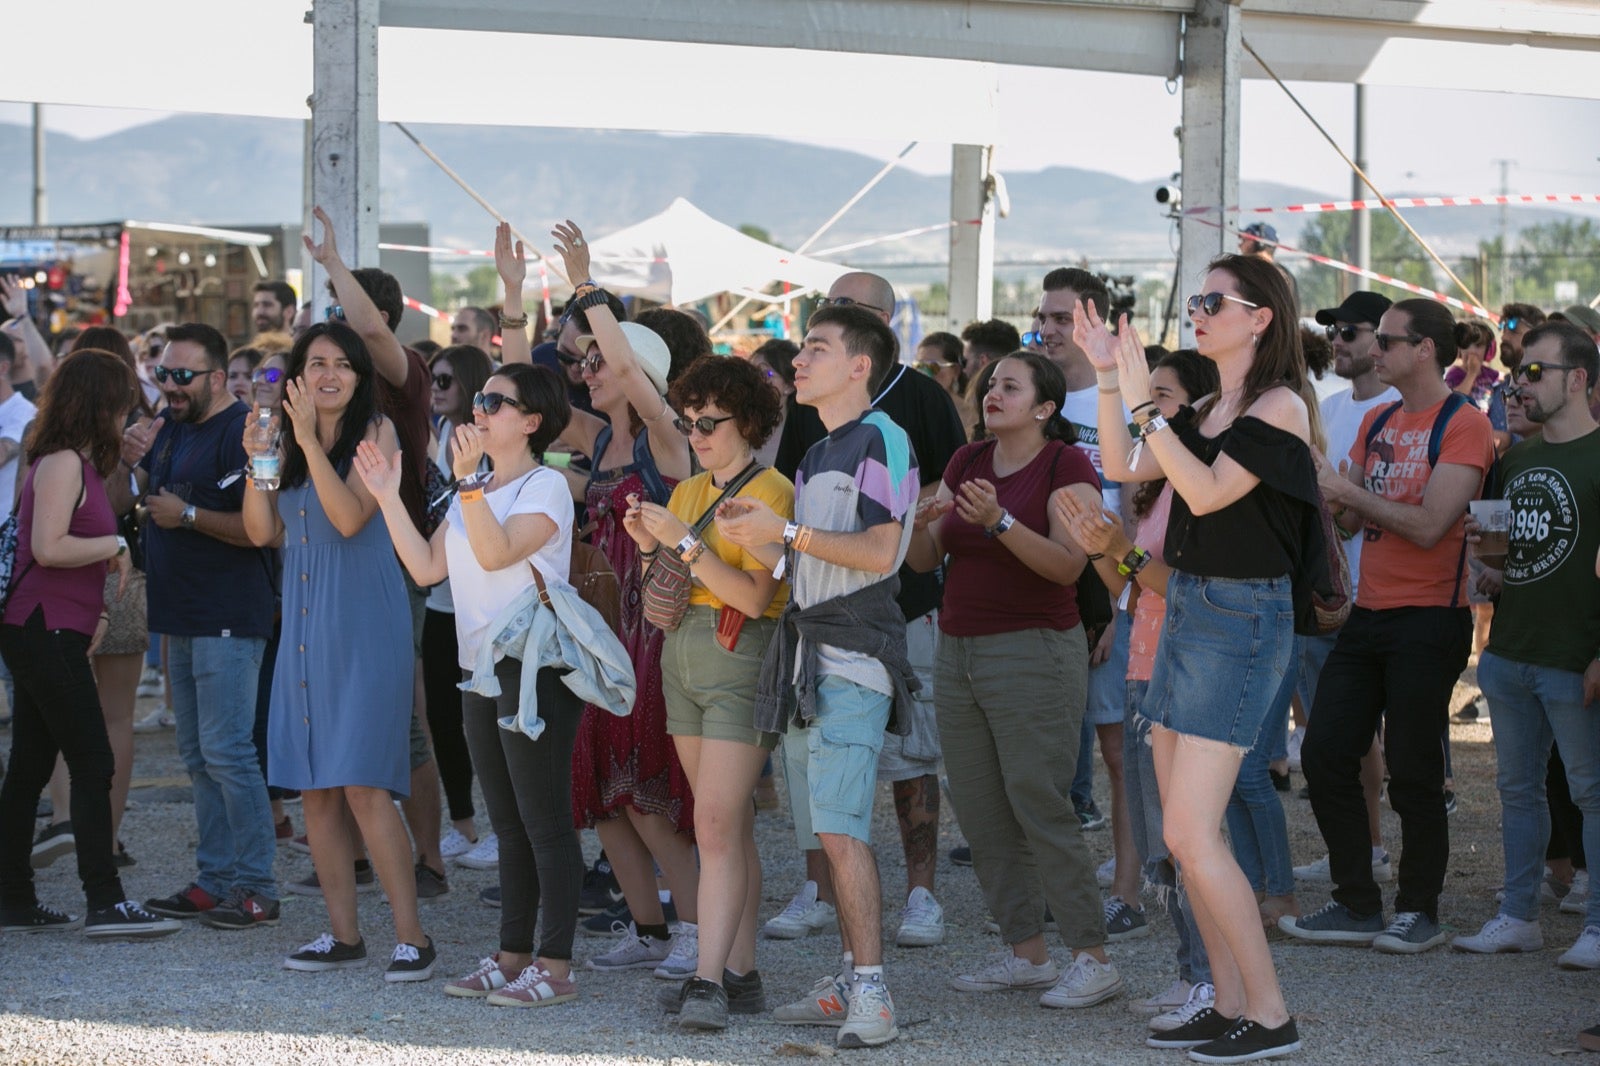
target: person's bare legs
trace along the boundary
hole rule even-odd
[[[131,769],[134,753],[133,726],[137,687],[143,664],[143,654],[96,655],[92,663],[109,740],[114,756],[114,769],[110,796],[111,808],[111,834],[114,850],[119,846],[119,835],[131,779]]]
[[[686,834],[678,832],[671,821],[663,815],[644,814],[629,806],[626,810],[626,816],[660,870],[674,903],[680,921],[698,924],[699,869],[696,862],[694,844]],[[746,789],[745,802],[749,807],[749,789]],[[748,784],[753,788],[753,777]]]
[[[1134,840],[1128,807],[1123,761],[1123,723],[1117,722],[1095,726],[1100,749],[1111,787],[1112,819],[1111,823],[1114,852],[1114,876],[1110,893],[1137,909],[1142,877],[1140,860]]]
[[[349,812],[341,789],[311,789],[302,791],[302,812],[314,867],[328,913],[331,933],[340,942],[353,945],[360,940],[353,863],[356,852],[346,822]]]
[[[346,803],[361,829],[378,879],[388,897],[398,940],[419,947],[427,945],[426,937],[420,925],[410,843],[399,815],[387,789],[364,786],[347,786],[343,789]],[[347,863],[345,869],[351,879],[351,899],[354,900],[353,865]]]
[[[835,903],[835,895],[832,874],[825,851],[819,848],[805,850],[804,854],[807,879],[817,883],[817,897],[819,901],[831,904]]]
[[[633,919],[636,925],[665,925],[664,911],[657,891],[653,860],[649,849],[629,818],[623,813],[595,824],[595,828]]]
[[[934,893],[940,808],[940,792],[938,776],[934,773],[892,783],[894,802],[907,871],[906,897],[918,886]]]
[[[673,737],[682,764],[694,790],[696,838],[700,861],[697,911],[699,919],[699,957],[696,976],[721,985],[725,968],[741,975],[755,968],[756,917],[760,901],[761,872],[754,839],[754,812],[750,796],[768,754],[762,748],[738,742],[687,736]]]
[[[1156,725],[1158,778],[1164,777],[1163,798],[1164,837],[1181,870],[1211,962],[1219,1012],[1230,1017],[1247,1017],[1270,1029],[1281,1025],[1289,1018],[1252,891],[1223,837],[1222,828],[1225,810],[1244,754],[1228,744],[1189,736],[1178,736]]]
[[[882,966],[881,887],[877,865],[871,848],[864,842],[844,834],[820,833],[818,837],[832,869],[842,942],[857,966]]]

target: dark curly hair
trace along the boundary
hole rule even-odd
[[[676,309],[661,307],[642,312],[635,316],[634,321],[656,333],[665,343],[671,356],[667,379],[669,383],[674,381],[701,357],[711,355],[714,349],[706,330],[696,318]]]
[[[27,435],[26,457],[30,465],[59,450],[83,451],[103,478],[112,474],[120,457],[125,417],[134,404],[138,388],[134,371],[112,352],[95,349],[77,349],[65,357],[48,378],[39,398],[37,414]]]
[[[711,355],[698,359],[687,368],[670,387],[669,400],[676,410],[701,409],[713,403],[733,417],[741,436],[754,448],[762,447],[781,422],[782,404],[774,390],[769,386],[762,371],[748,361],[740,358]]]
[[[515,387],[516,399],[525,413],[541,415],[539,426],[527,438],[530,453],[537,458],[543,454],[569,424],[572,410],[568,398],[566,384],[548,367],[519,363],[510,363],[501,367],[488,377],[503,378]]]

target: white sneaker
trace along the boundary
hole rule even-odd
[[[1495,953],[1535,951],[1543,948],[1542,929],[1537,921],[1525,921],[1501,914],[1486,922],[1478,934],[1471,936],[1458,936],[1452,942],[1452,946],[1459,950],[1476,953],[1491,954]]]
[[[1100,888],[1110,888],[1114,882],[1116,869],[1115,857],[1113,856],[1096,868],[1096,879]]]
[[[136,697],[141,698],[159,697],[164,695],[164,677],[159,667],[152,667],[146,666],[143,670],[136,688]]]
[[[849,992],[849,1009],[847,1017],[836,1038],[837,1047],[854,1048],[883,1045],[892,1041],[898,1037],[892,998],[881,976],[874,980],[859,980],[852,983]]]
[[[1196,986],[1181,978],[1176,978],[1167,988],[1147,998],[1129,1004],[1129,1009],[1134,1012],[1151,1015],[1162,1014],[1183,1007],[1187,1002],[1191,993]]]
[[[1600,927],[1590,925],[1585,927],[1573,946],[1559,957],[1557,965],[1563,969],[1584,970],[1600,969]]]
[[[958,991],[973,992],[987,992],[1017,989],[1040,989],[1052,987],[1060,979],[1060,972],[1053,958],[1037,965],[1007,950],[992,959],[988,964],[972,973],[957,975],[951,982],[951,987]]]
[[[942,943],[945,937],[945,928],[942,908],[932,893],[919,885],[912,890],[902,913],[902,918],[896,937],[896,945],[904,947],[930,946]]]
[[[670,955],[671,941],[642,937],[638,933],[636,925],[630,924],[628,931],[622,938],[621,944],[610,952],[587,959],[586,966],[590,969],[601,971],[619,971],[644,968],[654,968],[662,963]]]
[[[1570,891],[1561,901],[1559,905],[1560,912],[1574,914],[1585,914],[1587,910],[1589,893],[1589,878],[1586,870],[1576,870],[1574,876]]]
[[[798,939],[837,925],[837,914],[833,905],[817,900],[817,883],[808,880],[780,913],[765,923],[762,935],[775,939]]]
[[[1289,772],[1303,772],[1302,751],[1306,731],[1302,729],[1295,729],[1290,733],[1287,743],[1287,760]]]
[[[1298,880],[1314,883],[1332,884],[1329,855],[1325,855],[1314,863],[1293,867],[1293,875]],[[1387,851],[1381,851],[1372,858],[1372,878],[1377,883],[1387,883],[1393,880],[1393,873],[1391,857]]]
[[[445,833],[440,842],[440,854],[442,859],[453,859],[470,851],[475,847],[475,843],[467,838],[458,830],[452,827]]]
[[[669,954],[653,972],[654,977],[666,980],[684,980],[695,975],[698,964],[698,924],[679,920],[674,930]]]
[[[1193,985],[1186,1001],[1177,1008],[1151,1018],[1148,1024],[1150,1029],[1155,1032],[1168,1032],[1182,1027],[1203,1011],[1214,1006],[1215,1000],[1215,988],[1209,981]]]
[[[470,869],[488,870],[498,867],[498,838],[493,832],[481,837],[477,845],[455,859],[456,864]]]
[[[174,727],[175,721],[170,710],[163,708],[158,708],[141,718],[135,720],[132,728],[135,733],[151,733]]]
[[[1094,1005],[1113,997],[1122,990],[1123,983],[1114,964],[1109,961],[1101,963],[1085,952],[1079,954],[1053,987],[1042,995],[1039,1001],[1041,1006],[1053,1008],[1081,1008]]]

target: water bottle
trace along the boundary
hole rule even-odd
[[[272,410],[268,407],[260,407],[252,436],[252,453],[250,464],[254,487],[261,491],[277,491],[280,484],[281,456],[279,450],[279,434],[272,421]]]

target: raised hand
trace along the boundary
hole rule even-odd
[[[524,245],[520,240],[513,240],[509,223],[501,221],[496,227],[494,251],[496,267],[506,292],[521,295],[527,272],[527,268]]]
[[[342,262],[330,218],[319,205],[313,207],[313,218],[323,226],[323,239],[320,243],[314,242],[309,231],[303,235],[304,245],[315,261],[326,268],[332,264]]]
[[[589,248],[580,228],[570,220],[557,224],[551,232],[556,250],[563,260],[567,277],[575,286],[591,278],[591,262]]]
[[[129,466],[136,466],[149,451],[155,438],[164,424],[164,420],[160,418],[151,419],[143,418],[126,428],[123,435],[122,453],[121,458]],[[249,433],[249,425],[245,432]]]
[[[1084,352],[1096,370],[1117,370],[1117,357],[1118,339],[1100,317],[1092,302],[1087,304],[1080,299],[1074,301],[1073,314],[1073,341]]]
[[[1149,365],[1145,355],[1142,340],[1125,313],[1120,319],[1115,354],[1120,388],[1123,402],[1131,408],[1149,402],[1151,397]]]
[[[2,275],[0,279],[0,307],[10,318],[19,318],[25,316],[27,308],[27,294],[15,275]]]
[[[358,444],[354,460],[354,466],[361,480],[375,499],[382,505],[399,499],[402,476],[403,453],[397,451],[391,460],[386,458],[376,442],[364,440]]]
[[[468,422],[455,428],[452,438],[452,471],[458,479],[470,476],[478,470],[484,451],[484,431],[475,424]]]
[[[304,452],[319,446],[313,397],[302,377],[286,381],[282,411],[293,426],[296,442]]]
[[[651,552],[660,548],[660,542],[643,526],[640,497],[635,492],[626,495],[628,506],[623,516],[623,525],[625,530],[643,552]]]

